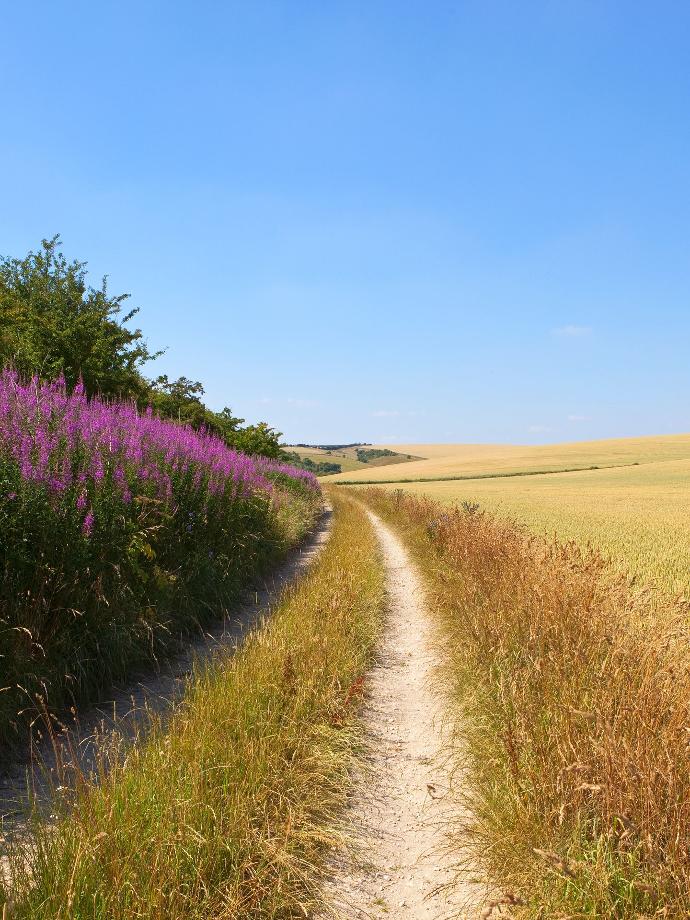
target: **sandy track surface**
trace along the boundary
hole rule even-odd
[[[486,902],[486,887],[474,878],[449,888],[459,855],[450,856],[444,849],[450,820],[456,825],[462,814],[451,788],[451,780],[443,758],[444,728],[439,695],[432,687],[435,647],[421,582],[399,538],[373,513],[368,513],[378,535],[386,568],[390,611],[380,662],[367,678],[367,700],[364,713],[371,754],[367,770],[349,808],[348,820],[356,830],[357,859],[335,867],[325,890],[341,917],[353,919],[393,917],[409,920],[447,920],[454,917],[478,918]]]
[[[267,577],[247,591],[244,599],[223,619],[188,644],[180,654],[162,663],[159,672],[140,675],[128,685],[117,688],[100,704],[79,713],[77,722],[60,733],[52,744],[45,738],[36,745],[33,751],[7,765],[0,776],[0,838],[22,832],[26,825],[26,801],[27,782],[32,786],[36,805],[49,813],[54,787],[69,785],[78,771],[88,774],[93,773],[98,751],[103,751],[114,732],[127,743],[145,737],[153,714],[166,719],[184,692],[186,682],[194,666],[211,660],[216,655],[241,643],[244,635],[279,599],[282,591],[308,569],[330,536],[333,512],[329,508],[324,511],[311,534]]]

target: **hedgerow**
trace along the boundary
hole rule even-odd
[[[61,379],[51,383],[21,380],[13,370],[0,373],[0,728],[0,742],[9,740],[38,707],[60,707],[91,697],[107,685],[173,648],[181,636],[221,610],[245,582],[302,531],[318,501],[318,485],[311,474],[264,458],[251,457],[228,448],[218,437],[164,420],[127,402],[88,399],[79,384],[70,393]]]

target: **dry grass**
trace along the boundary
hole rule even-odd
[[[592,466],[606,467],[684,459],[690,459],[690,434],[606,440],[535,446],[463,444],[433,444],[381,445],[403,453],[426,458],[393,468],[372,470],[360,470],[349,475],[344,473],[329,477],[328,481],[376,482],[484,476],[527,474],[543,471],[558,471],[574,469],[586,469]]]
[[[471,509],[449,509],[426,499],[368,490],[366,500],[407,535],[428,578],[445,639],[443,676],[455,705],[458,763],[467,767],[476,849],[493,880],[526,903],[521,914],[532,917],[615,918],[686,917],[690,908],[690,774],[688,770],[688,713],[690,682],[688,603],[632,591],[626,580],[613,574],[596,554],[537,538],[501,519]]]
[[[383,616],[383,577],[374,535],[363,511],[346,496],[338,496],[334,532],[315,567],[286,595],[271,618],[250,637],[239,652],[193,678],[183,703],[165,730],[157,729],[146,743],[132,749],[98,784],[77,788],[74,806],[50,829],[38,829],[34,840],[10,853],[15,886],[4,907],[3,919],[32,918],[83,920],[207,920],[211,918],[281,918],[306,915],[318,901],[319,866],[325,848],[338,843],[337,821],[347,792],[359,736],[356,714],[363,674],[370,663]]]
[[[670,593],[690,593],[690,461],[668,461],[631,467],[575,473],[463,482],[410,483],[404,486],[406,491],[450,504],[477,502],[484,508],[524,523],[535,533],[548,536],[555,533],[563,540],[573,540],[584,546],[592,544],[611,560],[618,570],[632,572],[645,583],[654,583]]]

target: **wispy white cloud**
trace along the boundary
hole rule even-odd
[[[568,324],[561,327],[555,328],[552,333],[557,337],[575,338],[579,338],[591,335],[593,329],[589,326],[572,324]]]
[[[589,421],[591,417],[587,416],[578,414],[570,414],[567,416],[567,420],[574,423],[578,422],[582,422]]]
[[[541,424],[533,424],[529,426],[528,431],[531,433],[540,433],[547,432],[551,430],[548,426]]]

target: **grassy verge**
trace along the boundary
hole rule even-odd
[[[492,881],[520,897],[522,916],[589,918],[686,917],[690,908],[690,775],[687,768],[690,685],[688,602],[633,590],[628,581],[614,575],[596,554],[535,537],[474,507],[453,510],[426,499],[374,490],[356,492],[404,534],[427,578],[444,639],[443,677],[458,717],[457,760],[465,767],[474,822],[474,843]]]
[[[116,522],[125,536],[109,541],[107,551],[89,546],[76,547],[65,536],[59,560],[46,551],[43,543],[3,532],[0,507],[0,532],[8,538],[0,550],[1,572],[0,594],[0,767],[26,746],[30,724],[42,726],[46,715],[62,720],[71,708],[90,704],[117,682],[125,681],[138,672],[150,672],[202,626],[217,621],[251,581],[272,567],[300,542],[313,525],[322,503],[319,491],[279,481],[270,495],[260,492],[234,504],[231,515],[209,513],[185,527],[178,523],[167,531],[156,520],[130,533],[124,521]],[[8,560],[18,547],[25,552],[21,567]],[[20,567],[31,573],[28,579],[21,578]]]
[[[21,379],[13,370],[0,370],[0,766],[10,744],[24,745],[28,726],[47,711],[59,715],[72,706],[95,701],[108,687],[175,650],[180,639],[217,615],[259,571],[284,551],[319,504],[319,486],[311,474],[267,458],[238,453],[213,433],[166,421],[130,402],[87,397],[81,384],[69,389],[62,378],[51,383]]]
[[[72,810],[48,831],[39,832],[30,846],[12,853],[14,885],[2,918],[68,918],[72,920],[246,918],[305,916],[318,902],[319,863],[325,848],[337,840],[337,815],[346,795],[358,737],[356,714],[363,674],[370,662],[384,611],[383,575],[373,532],[361,508],[346,496],[337,496],[333,535],[313,569],[285,596],[270,619],[250,636],[240,652],[194,677],[183,704],[164,732],[158,730],[95,787],[79,790]]]

